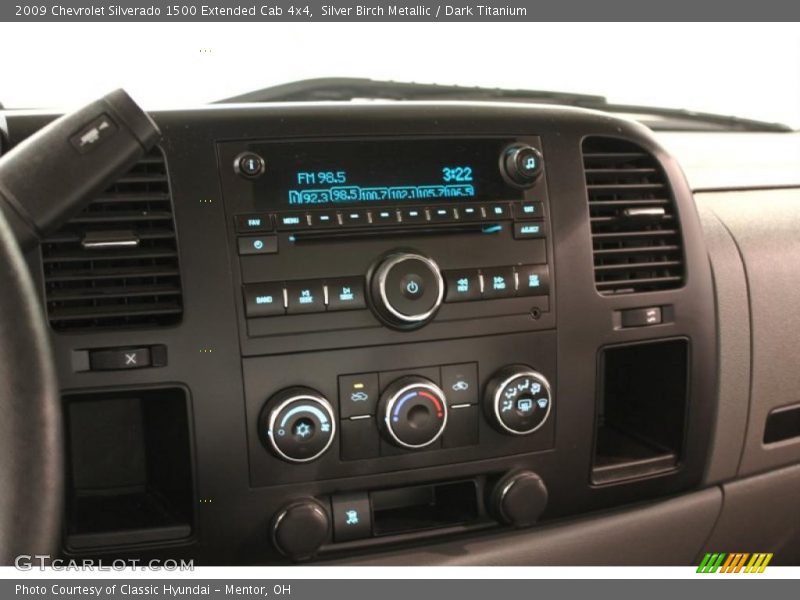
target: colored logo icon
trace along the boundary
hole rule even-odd
[[[253,243],[253,247],[257,250],[261,250],[264,246],[264,242],[261,240],[255,240]]]
[[[532,401],[529,399],[522,399],[517,402],[517,410],[522,413],[528,413],[532,411],[533,405]]]
[[[419,284],[415,281],[411,281],[406,284],[406,290],[409,294],[416,295],[419,291]]]
[[[345,525],[356,525],[360,522],[358,512],[357,510],[347,510],[345,513],[346,518]]]

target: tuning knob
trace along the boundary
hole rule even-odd
[[[513,144],[504,150],[500,159],[501,172],[508,181],[517,187],[525,188],[532,186],[542,173],[544,167],[542,154],[539,150],[528,144]]]
[[[379,425],[385,437],[393,444],[408,449],[421,449],[434,443],[442,434],[446,426],[448,413],[446,399],[443,391],[432,382],[422,377],[409,376],[400,378],[389,385],[381,396],[378,413]]]
[[[398,252],[389,255],[380,262],[372,274],[370,282],[370,296],[373,308],[379,317],[386,323],[394,327],[405,329],[418,327],[432,319],[442,302],[444,293],[444,282],[438,265],[431,259],[419,254],[407,252]]]
[[[322,504],[310,497],[293,501],[280,510],[275,516],[271,525],[271,535],[274,546],[284,555],[295,561],[305,560],[314,556],[319,549],[329,538],[331,526],[329,516]]]
[[[259,418],[259,427],[262,440],[278,457],[289,462],[302,463],[313,461],[326,452],[334,439],[336,424],[331,404],[319,393],[309,388],[296,387],[284,390],[273,396],[265,405]]]
[[[507,475],[499,480],[493,489],[489,501],[490,512],[501,522],[517,527],[523,527],[533,525],[539,518],[546,506],[548,498],[547,489],[542,479],[532,471],[519,471]]]
[[[549,383],[543,375],[524,365],[513,365],[500,370],[489,382],[484,400],[484,411],[488,420],[501,432],[516,435],[528,435],[542,427],[551,412],[553,397]]]

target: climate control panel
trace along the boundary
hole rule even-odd
[[[296,369],[305,379],[266,393],[262,392],[255,424],[260,442],[257,450],[251,449],[252,475],[257,485],[318,478],[321,473],[334,478],[352,473],[381,472],[416,466],[484,458],[552,448],[554,430],[551,417],[557,405],[551,378],[554,373],[551,332],[489,338],[481,344],[496,347],[492,355],[508,355],[503,365],[485,358],[468,343],[461,343],[457,354],[477,356],[475,360],[449,364],[412,366],[402,369],[384,369],[348,374],[339,374],[357,358],[364,363],[392,367],[399,358],[417,350],[412,347],[363,349],[356,352],[344,350],[326,364],[317,363],[315,355],[302,357],[309,369]],[[290,372],[282,363],[285,357],[263,358],[245,360],[245,372],[252,388],[264,389],[263,383],[270,377]],[[534,337],[539,343],[524,343],[524,338]],[[439,342],[447,347],[459,342]]]

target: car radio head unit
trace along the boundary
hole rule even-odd
[[[489,200],[509,200],[518,196],[518,190],[503,177],[499,159],[504,149],[513,145],[514,140],[498,138],[472,139],[451,139],[308,141],[255,144],[234,162],[243,174],[249,167],[257,172],[263,159],[263,173],[254,180],[257,209],[272,210],[327,208],[334,206],[381,205],[420,202],[453,202]]]

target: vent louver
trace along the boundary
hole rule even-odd
[[[683,284],[684,266],[680,227],[671,189],[664,173],[655,157],[636,144],[613,138],[591,137],[583,142],[583,158],[587,188],[593,246],[595,282],[597,290],[602,294],[619,294],[663,290],[679,287]]]
[[[42,252],[47,312],[52,327],[60,332],[92,328],[156,327],[177,323],[182,317],[182,291],[169,181],[164,156],[158,148],[143,158],[125,175],[91,202],[85,209],[42,243]]]

